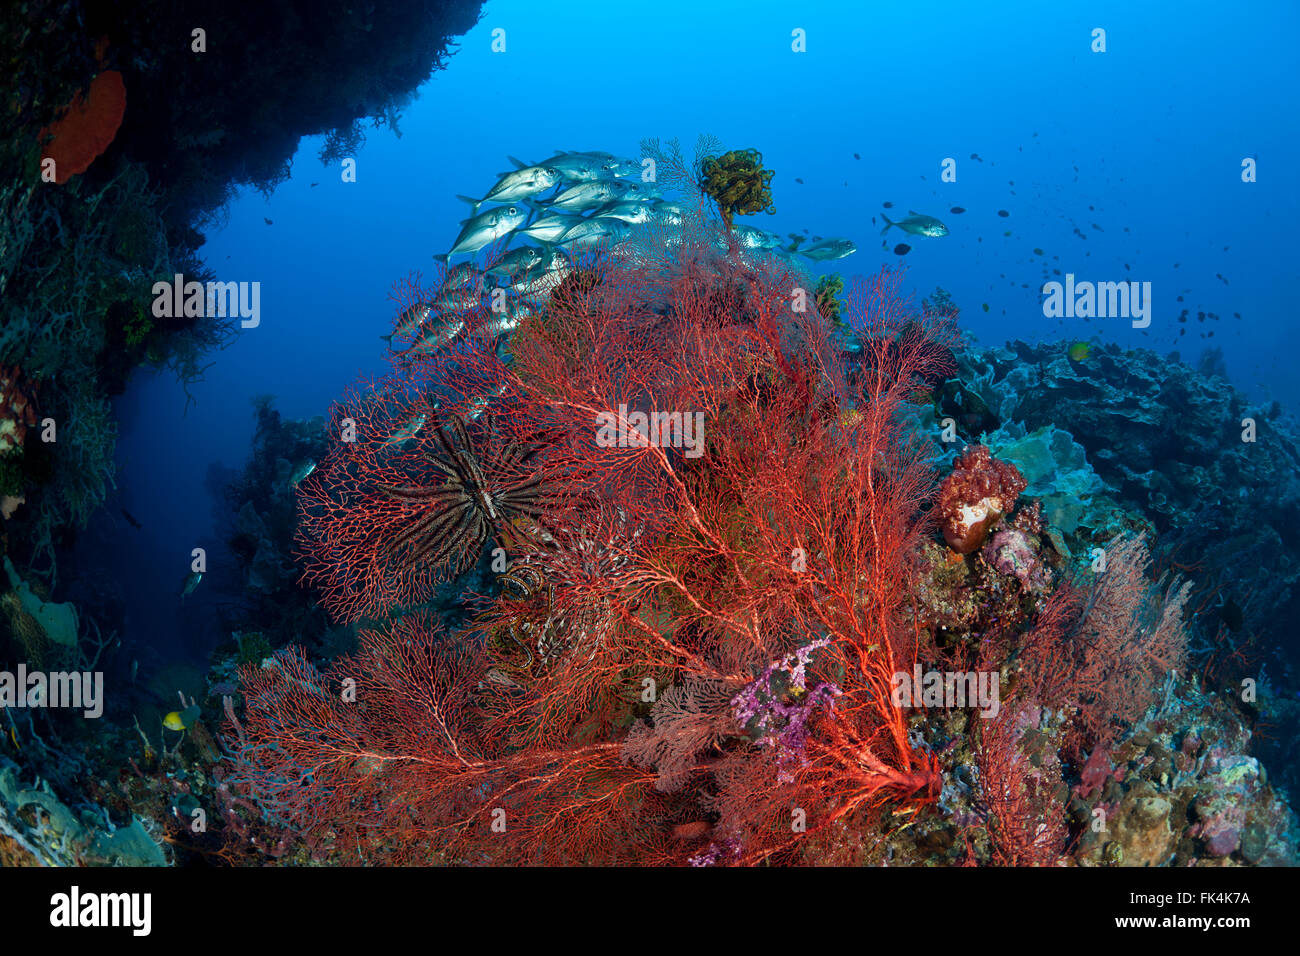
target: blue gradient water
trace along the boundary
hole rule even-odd
[[[166,376],[140,374],[116,406],[122,423],[118,498],[145,526],[131,533],[111,507],[88,538],[125,575],[129,635],[166,655],[199,659],[215,640],[212,612],[221,595],[203,587],[182,606],[176,596],[194,546],[220,557],[204,475],[212,462],[240,468],[250,453],[253,395],[272,393],[286,418],[320,415],[356,376],[383,371],[391,283],[413,270],[434,271],[431,256],[449,247],[467,210],[454,194],[486,192],[512,155],[534,162],[559,150],[599,149],[636,157],[643,136],[680,137],[688,154],[699,132],[712,132],[729,147],[757,147],[772,170],[776,215],[747,220],[764,229],[853,237],[860,252],[827,270],[864,275],[898,258],[880,247],[882,202],[937,216],[952,230],[945,239],[913,239],[891,230],[887,246],[908,241],[908,283],[921,296],[942,285],[962,308],[962,325],[985,344],[1012,338],[1089,338],[1179,352],[1193,362],[1207,344],[1222,346],[1236,387],[1296,407],[1293,228],[1299,210],[1289,159],[1297,154],[1295,40],[1300,21],[1294,2],[1252,3],[1241,10],[1210,3],[998,3],[662,3],[646,6],[493,2],[443,72],[436,74],[402,116],[400,140],[387,130],[372,130],[351,184],[316,159],[320,139],[303,141],[291,179],[268,200],[249,190],[231,206],[227,225],[210,233],[202,254],[220,279],[262,282],[262,322],[216,358],[186,415],[183,391]],[[1155,310],[1150,328],[1135,331],[1126,320],[1046,320],[1042,311],[1043,263],[1083,279],[1151,281]],[[1242,158],[1257,157],[1259,182],[1241,182]],[[956,158],[957,182],[939,181],[944,158]],[[1093,28],[1106,30],[1106,53],[1091,52]],[[790,50],[795,29],[806,30],[807,53]],[[490,49],[497,29],[505,30],[505,53]],[[1196,322],[1197,311],[1219,313],[1220,321]],[[1184,306],[1192,311],[1186,327],[1175,321]]]

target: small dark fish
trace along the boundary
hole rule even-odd
[[[950,208],[950,212],[953,214],[962,214],[966,211],[964,207],[956,206]]]
[[[983,311],[987,313],[988,312],[990,311],[990,307],[987,303],[983,303],[982,306]]]
[[[982,163],[984,161],[975,153],[970,154],[970,159],[973,160],[978,161]]]
[[[309,188],[314,188],[320,184],[317,182],[311,182]]]
[[[1233,314],[1235,318],[1240,319],[1242,318],[1241,314],[1237,312],[1234,312]]]
[[[887,209],[889,208],[893,208],[894,203],[887,201],[883,203],[883,207]]]
[[[267,218],[264,217],[264,221],[266,225],[271,226],[269,225],[273,225],[273,221],[271,219]]]
[[[855,152],[853,155],[854,155],[855,160],[860,160],[860,158],[861,158],[859,154]]]
[[[800,184],[804,184],[804,181],[800,178],[795,178],[795,182]]]
[[[998,213],[999,216],[1005,218],[1009,217],[1009,212],[1005,210],[999,210]]]
[[[1040,256],[1044,255],[1044,251],[1040,248],[1035,247],[1033,250],[1033,254]]]
[[[893,252],[897,255],[901,256],[905,255],[911,251],[911,246],[901,243],[895,246]]]
[[[1128,263],[1124,263],[1124,267],[1126,271],[1131,271],[1131,267]]]
[[[129,512],[123,507],[120,512],[130,525],[136,530],[142,530],[142,524]]]

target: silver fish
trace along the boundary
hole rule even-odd
[[[562,248],[575,252],[582,252],[601,246],[612,247],[627,237],[631,228],[622,220],[609,218],[583,220],[566,233],[559,244]]]
[[[421,414],[413,417],[383,440],[385,445],[400,445],[416,436],[427,421],[427,414]]]
[[[883,237],[891,227],[898,227],[907,234],[936,238],[945,237],[950,234],[947,226],[936,218],[909,210],[909,216],[905,219],[896,222],[892,221],[881,213],[881,217],[886,224],[881,233]]]
[[[466,327],[466,323],[463,314],[455,311],[448,311],[441,313],[431,313],[436,317],[423,326],[417,338],[408,347],[397,355],[401,358],[408,359],[418,355],[433,353],[446,349],[459,337]]]
[[[476,283],[474,287],[464,287],[443,291],[431,304],[432,310],[437,313],[454,312],[462,312],[471,310],[480,304],[482,291],[481,284]]]
[[[447,255],[476,252],[518,228],[526,222],[528,213],[524,207],[515,205],[497,207],[462,221],[462,230]]]
[[[736,224],[733,229],[734,234],[742,247],[750,249],[770,249],[779,246],[782,241],[781,237],[745,224]]]
[[[625,198],[628,184],[610,180],[597,180],[588,182],[582,182],[561,191],[550,204],[550,209],[576,213],[580,213]]]
[[[491,339],[508,334],[518,328],[519,324],[530,316],[536,313],[536,309],[524,302],[512,301],[507,301],[502,310],[492,310],[489,314],[477,327],[480,332]]]
[[[536,277],[526,279],[511,286],[510,291],[517,299],[534,304],[543,299],[560,286],[568,272],[557,270],[548,272]]]
[[[479,274],[478,270],[472,262],[465,262],[450,268],[440,287],[441,291],[461,288],[469,284],[477,278]],[[434,257],[441,259],[445,262],[446,257]]]
[[[298,484],[314,472],[318,464],[313,459],[307,459],[299,463],[299,464],[293,471],[289,479],[288,485],[290,489],[296,488]]]
[[[432,303],[426,301],[419,301],[410,306],[400,314],[393,333],[380,337],[391,346],[393,337],[407,337],[416,333],[431,317],[433,313]]]
[[[538,269],[546,258],[545,254],[535,246],[521,246],[502,255],[485,270],[486,274],[500,278],[513,279]]]
[[[469,421],[476,421],[493,401],[505,394],[507,387],[503,384],[498,384],[490,389],[486,395],[476,396],[469,401],[469,408],[465,417]]]
[[[686,210],[678,204],[660,200],[654,202],[651,207],[652,215],[651,221],[656,224],[677,227],[681,226],[685,220]]]
[[[183,602],[185,597],[193,593],[201,581],[203,576],[203,572],[193,571],[188,574],[183,583],[180,594],[181,601]]]
[[[484,202],[507,202],[526,199],[539,195],[557,186],[561,182],[562,176],[556,169],[541,165],[520,168],[508,173],[503,173],[494,187],[481,199],[475,199],[461,195],[457,197],[471,205],[475,214]]]
[[[603,178],[612,178],[612,174],[605,168],[607,161],[584,154],[572,153],[560,153],[536,165],[555,170],[566,182],[581,182],[592,181]],[[528,165],[513,157],[508,157],[513,164],[525,169]]]
[[[651,221],[654,210],[645,203],[635,200],[625,200],[610,203],[597,209],[593,214],[593,218],[614,218],[635,225],[644,224]]]
[[[553,243],[557,241],[576,224],[583,220],[580,216],[561,213],[551,213],[543,216],[526,228],[519,230],[518,234],[546,243]]]
[[[807,247],[794,250],[813,261],[825,261],[844,258],[856,252],[856,246],[851,240],[844,238],[830,238],[820,240]]]

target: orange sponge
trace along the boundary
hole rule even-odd
[[[64,184],[74,175],[84,172],[111,143],[122,121],[125,109],[126,95],[121,72],[110,69],[97,75],[85,95],[78,93],[64,116],[45,131],[54,137],[43,149],[42,159],[54,158],[57,184]]]

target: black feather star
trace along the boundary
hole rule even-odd
[[[419,455],[446,479],[442,484],[409,486],[379,485],[380,491],[401,502],[417,502],[424,506],[416,518],[387,544],[390,553],[409,566],[427,562],[457,577],[473,566],[496,528],[522,518],[539,525],[546,496],[545,481],[529,469],[542,446],[509,442],[500,453],[480,460],[463,421],[452,416],[445,425],[439,423],[432,433],[436,450],[423,449]]]

